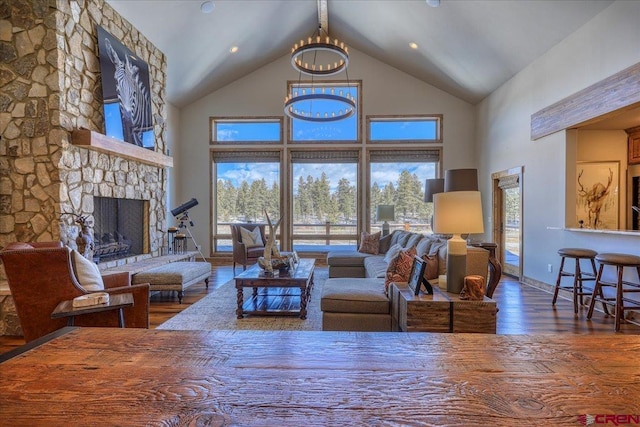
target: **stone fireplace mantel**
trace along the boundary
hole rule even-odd
[[[89,149],[109,154],[114,154],[132,160],[158,167],[173,167],[173,158],[157,152],[144,148],[86,129],[77,129],[72,132],[72,143],[78,146],[82,146]]]

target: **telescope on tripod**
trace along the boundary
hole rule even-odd
[[[192,241],[197,251],[204,261],[206,260],[189,227],[193,227],[194,225],[193,221],[189,218],[188,209],[189,209],[198,205],[197,199],[193,198],[192,199],[175,208],[171,210],[171,214],[179,221],[178,229],[185,229],[187,235]]]

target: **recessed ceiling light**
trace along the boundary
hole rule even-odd
[[[426,0],[426,3],[431,7],[436,7],[440,6],[440,0]]]
[[[238,50],[239,49],[238,46],[234,46],[230,48],[229,51],[229,52],[234,53],[236,53]]]
[[[412,49],[418,49],[418,45],[414,42],[410,42],[409,45]]]
[[[201,12],[207,14],[211,13],[214,9],[215,6],[213,1],[209,0],[202,3],[200,9],[201,7]]]

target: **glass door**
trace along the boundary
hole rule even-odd
[[[494,240],[499,246],[499,259],[503,268],[503,273],[521,279],[522,275],[522,249],[523,245],[522,236],[522,168],[516,168],[493,174],[493,180]]]

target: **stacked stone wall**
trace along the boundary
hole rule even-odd
[[[101,26],[148,63],[150,80],[156,151],[164,152],[166,135],[164,130],[166,65],[165,56],[131,25],[102,0],[0,0],[0,93],[0,248],[13,241],[40,241],[61,240],[73,248],[79,231],[74,215],[86,216],[93,221],[93,196],[141,199],[149,201],[150,246],[152,254],[157,254],[163,245],[166,226],[166,199],[167,175],[165,169],[71,145],[72,130],[83,128],[105,133],[97,35],[97,25]],[[0,334],[14,335],[16,322],[12,298],[8,295],[4,270],[0,268]]]

